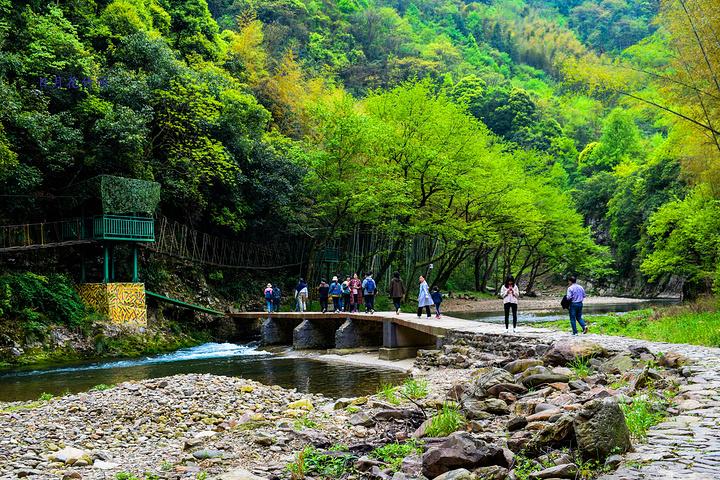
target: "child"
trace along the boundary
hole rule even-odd
[[[266,303],[268,313],[272,313],[273,311],[273,289],[272,284],[268,283],[264,291],[264,296]]]
[[[320,306],[322,313],[326,313],[328,308],[329,286],[326,282],[325,279],[321,279],[321,281],[317,289],[318,291]]]
[[[342,294],[341,309],[346,312],[351,312],[351,297],[350,282],[351,280],[349,275],[342,284]]]
[[[436,315],[436,319],[441,319],[441,311],[442,295],[439,290],[438,286],[434,286],[432,290],[431,296],[435,307]]]

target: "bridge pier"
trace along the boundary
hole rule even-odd
[[[338,321],[333,319],[323,320],[313,320],[305,318],[297,327],[293,329],[292,345],[296,350],[307,349],[320,349],[333,348],[335,345],[335,333],[338,326]]]
[[[265,345],[289,345],[293,343],[294,329],[300,322],[300,320],[290,319],[276,319],[268,316],[263,323],[261,331],[262,337],[262,343]]]
[[[383,360],[396,360],[415,357],[419,349],[424,348],[434,348],[439,340],[436,336],[396,324],[391,319],[384,319],[382,324],[383,328],[383,342],[382,346],[379,350],[379,358]]]
[[[359,347],[376,347],[382,344],[383,328],[380,323],[372,321],[362,321],[349,318],[335,331],[335,349],[347,349]]]

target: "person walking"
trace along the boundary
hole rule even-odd
[[[282,292],[279,286],[275,285],[274,287],[273,285],[273,308],[274,312],[278,312],[280,311]]]
[[[423,275],[419,276],[419,281],[420,287],[418,297],[418,306],[417,315],[419,319],[421,317],[423,308],[426,310],[427,318],[431,317],[430,305],[434,305],[429,289],[429,287]]]
[[[518,288],[513,277],[509,276],[506,280],[500,291],[500,295],[503,299],[503,303],[505,319],[506,332],[509,332],[509,317],[510,311],[512,311],[513,317],[513,333],[516,333],[517,323],[517,315],[519,292]]]
[[[300,278],[295,290],[296,307],[296,311],[301,312],[301,313],[306,311],[307,305],[308,291],[307,284],[303,278]]]
[[[373,314],[375,313],[374,309],[375,297],[377,289],[376,281],[372,278],[373,272],[368,272],[365,278],[362,283],[363,294],[366,308],[365,309],[365,313],[369,313]]]
[[[341,309],[340,305],[342,294],[342,288],[338,280],[338,276],[334,276],[330,284],[329,289],[329,294],[332,299],[333,303],[334,313],[339,313]]]
[[[317,287],[320,305],[321,312],[326,314],[328,307],[328,302],[330,286],[326,282],[324,278],[320,282],[319,287]]]
[[[436,315],[436,319],[441,319],[441,305],[443,298],[438,286],[434,286],[432,289],[431,297],[433,301],[435,308]]]
[[[362,282],[359,278],[358,274],[354,272],[353,277],[350,281],[350,302],[352,307],[351,309],[352,313],[358,313],[359,307],[362,303]]]
[[[579,323],[584,335],[588,332],[588,328],[582,317],[583,304],[585,296],[585,292],[583,287],[577,284],[577,278],[571,275],[568,279],[568,287],[566,296],[570,303],[569,308],[569,314],[572,331],[574,336],[578,334],[576,323]]]
[[[273,311],[273,289],[272,284],[268,283],[264,291],[264,296],[268,313],[272,313]]]
[[[405,287],[400,277],[400,273],[397,271],[395,271],[391,280],[388,291],[389,295],[392,299],[396,313],[396,316],[400,314],[401,307],[401,303],[406,293]]]
[[[348,275],[345,280],[341,285],[342,291],[342,296],[341,307],[342,311],[347,312],[351,312],[351,298],[350,283],[351,279]]]

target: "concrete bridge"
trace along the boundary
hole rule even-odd
[[[444,317],[440,319],[421,317],[411,314],[388,312],[377,312],[373,314],[358,313],[284,312],[269,313],[265,312],[242,312],[227,314],[232,319],[262,320],[262,340],[265,345],[291,345],[296,349],[348,349],[366,347],[379,348],[380,359],[391,360],[414,357],[420,348],[438,348],[446,335],[453,331],[471,331],[477,327],[479,323],[450,317]]]

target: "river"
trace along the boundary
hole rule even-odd
[[[228,376],[238,376],[305,392],[320,393],[333,397],[355,396],[375,393],[382,384],[401,382],[406,376],[405,372],[385,368],[328,362],[306,357],[273,354],[262,350],[253,344],[209,343],[161,355],[139,358],[102,361],[38,369],[24,368],[0,372],[0,401],[36,400],[42,393],[59,394],[85,391],[99,384],[116,384],[121,382],[188,373],[209,373]],[[629,301],[585,306],[584,314],[589,316],[611,312],[627,312],[660,304],[667,304],[673,301]],[[567,313],[559,309],[531,311],[520,308],[519,325],[567,318]],[[495,312],[463,312],[448,314],[455,317],[482,322],[504,323],[503,313]]]
[[[109,385],[131,380],[138,380],[190,373],[209,373],[228,376],[238,376],[287,388],[295,388],[303,392],[321,393],[332,397],[355,396],[375,393],[380,385],[388,383],[396,384],[401,382],[407,375],[399,370],[327,362],[305,357],[296,357],[273,354],[260,350],[254,345],[239,345],[227,343],[209,343],[192,348],[182,349],[172,353],[140,358],[95,362],[40,369],[26,368],[0,372],[0,401],[36,400],[43,392],[56,395],[86,391],[94,386],[102,384]]]

